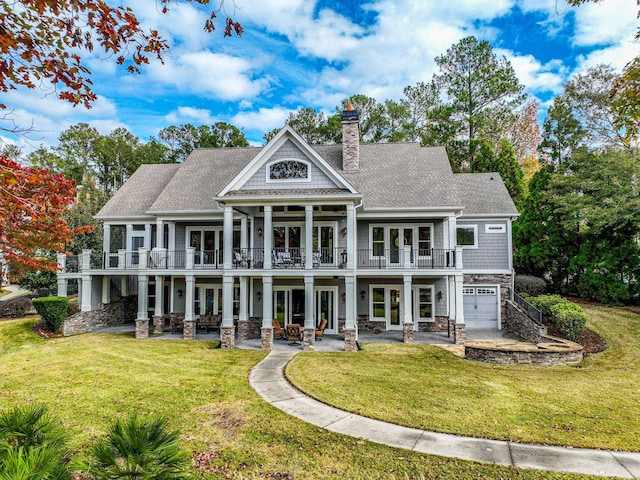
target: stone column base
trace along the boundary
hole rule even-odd
[[[411,323],[403,323],[403,343],[408,344],[409,344],[413,343],[414,333],[414,325],[411,321]]]
[[[149,319],[136,319],[136,327],[135,338],[140,339],[144,339],[148,338],[149,334]]]
[[[356,352],[358,349],[356,341],[356,329],[350,329],[344,328],[343,332],[345,339],[345,352]]]
[[[315,328],[311,327],[306,327],[308,328],[303,328],[303,351],[315,351]]]
[[[239,320],[237,324],[238,332],[238,340],[248,340],[250,335],[249,321],[247,320]]]
[[[231,325],[232,326],[221,326],[221,348],[226,349],[231,349],[235,347],[235,326]]]
[[[454,334],[454,343],[457,345],[465,345],[466,341],[466,331],[465,324],[460,323],[456,323],[453,328]]]
[[[265,350],[272,350],[274,337],[273,334],[273,327],[261,327],[261,348]]]
[[[194,340],[196,337],[196,320],[184,320],[183,323],[183,336],[184,340]]]
[[[163,333],[164,327],[164,316],[160,315],[154,315],[153,318],[153,333],[156,334]]]

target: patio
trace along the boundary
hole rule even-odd
[[[460,346],[454,345],[453,337],[447,337],[447,333],[423,332],[414,332],[413,343],[437,345],[452,351],[462,350]],[[364,332],[359,334],[358,342],[363,345],[374,343],[403,343],[402,332],[394,331],[385,331],[378,333]],[[507,340],[519,340],[516,336],[506,331],[500,330],[467,330],[467,341],[480,340],[492,340],[496,341]],[[340,335],[332,335],[324,334],[321,340],[315,342],[315,350],[321,352],[331,352],[344,351],[344,337]],[[120,326],[102,328],[92,333],[122,333],[135,334],[135,324],[125,324]],[[261,339],[256,338],[247,340],[236,340],[235,346],[239,349],[256,350],[261,350]],[[290,345],[287,340],[273,340],[273,350],[286,351],[296,351],[302,349],[302,345]],[[150,334],[149,340],[157,341],[176,340],[183,340],[183,335],[179,333],[175,334],[166,332],[161,334]],[[197,334],[196,340],[220,341],[220,332]]]

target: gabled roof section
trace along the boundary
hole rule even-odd
[[[300,160],[311,162],[323,174],[324,178],[329,180],[334,188],[348,194],[354,195],[359,193],[338,171],[335,167],[331,165],[298,134],[289,125],[285,125],[278,133],[228,184],[219,194],[219,198],[236,196],[238,191],[242,190],[257,173],[273,160],[279,158],[276,154],[289,145],[289,151],[296,151],[297,155],[301,155],[305,158]],[[322,185],[324,189],[329,185]],[[311,190],[314,185],[309,185]]]
[[[180,164],[143,164],[136,171],[103,207],[95,216],[96,219],[105,220],[128,217],[143,217],[148,216],[148,210],[173,177],[180,167]]]
[[[196,149],[185,160],[178,171],[160,194],[148,211],[152,214],[201,213],[215,213],[221,211],[219,204],[214,198],[231,180],[235,178],[246,164],[261,151],[261,147],[248,147],[244,148],[224,148]]]
[[[445,209],[460,210],[463,205],[452,182],[453,175],[447,155],[444,147],[422,147],[417,143],[367,143],[360,145],[359,170],[351,172],[342,172],[343,176],[359,191],[363,193],[363,211],[406,209]],[[342,160],[342,145],[328,145],[313,147],[335,168],[341,168]]]
[[[478,216],[518,216],[519,214],[515,205],[499,173],[478,173],[454,174],[454,184],[459,196],[465,207],[462,213],[463,216],[471,215]]]

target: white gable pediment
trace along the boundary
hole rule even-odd
[[[265,190],[338,189],[346,190],[352,193],[357,193],[355,189],[293,130],[290,126],[286,125],[279,132],[243,170],[223,189],[219,196],[224,196],[230,192],[238,191]]]

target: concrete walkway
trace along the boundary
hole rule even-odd
[[[29,294],[30,292],[29,290],[25,290],[20,287],[16,285],[7,285],[1,288],[11,291],[10,293],[1,297],[0,296],[0,301],[6,301],[11,300],[15,298]]]
[[[523,444],[443,434],[394,425],[342,411],[312,399],[296,389],[285,378],[284,367],[299,351],[272,350],[250,373],[249,382],[259,395],[274,406],[291,415],[309,423],[341,434],[353,436],[353,432],[358,432],[358,437],[378,443],[435,455],[516,467],[624,478],[640,478],[640,453],[620,452]]]

